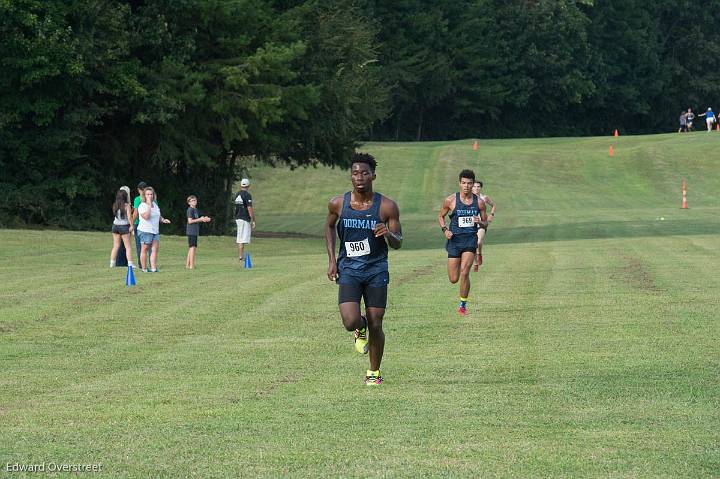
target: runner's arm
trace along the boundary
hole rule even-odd
[[[483,224],[487,224],[488,220],[488,217],[486,211],[486,206],[485,202],[482,202],[479,209],[480,209],[480,222]]]
[[[384,223],[378,223],[375,227],[374,231],[376,237],[385,236],[387,241],[388,245],[394,249],[399,249],[402,245],[402,241],[403,239],[401,225],[399,219],[399,208],[395,202],[384,197],[381,206],[382,214],[386,219]]]
[[[491,211],[490,209],[489,216],[492,218],[488,218],[490,222],[494,219],[494,217],[496,209],[496,204],[489,196],[487,197],[485,203],[491,206]]]
[[[451,209],[451,205],[452,197],[447,197],[444,201],[441,207],[440,211],[438,215],[438,221],[441,229],[445,229],[447,226],[445,223],[445,216],[447,216]]]
[[[452,208],[452,204],[454,200],[454,196],[452,195],[445,199],[438,215],[438,220],[440,227],[448,240],[452,235],[447,226],[445,222],[445,216],[450,212]]]
[[[337,279],[337,266],[335,253],[336,243],[336,234],[335,227],[339,217],[338,201],[342,199],[339,197],[335,197],[328,203],[328,213],[325,225],[325,238],[328,257],[328,268],[327,275],[329,280],[334,281]]]

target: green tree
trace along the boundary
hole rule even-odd
[[[23,0],[0,3],[1,29],[0,55],[4,68],[0,81],[0,184],[5,192],[5,201],[0,208],[0,221],[9,224],[20,222],[66,226],[70,224],[86,226],[98,221],[102,215],[100,203],[95,203],[104,187],[104,165],[83,152],[91,128],[116,107],[115,99],[125,95],[133,82],[115,60],[127,51],[127,38],[123,26],[129,9],[122,7],[111,7],[107,1],[50,2]]]
[[[524,1],[504,2],[493,0],[478,0],[471,4],[453,36],[456,55],[454,67],[457,73],[456,91],[442,115],[450,120],[448,136],[464,135],[469,136],[531,136],[547,134],[549,125],[556,132],[573,129],[565,113],[583,102],[595,90],[588,71],[589,52],[586,31],[589,21],[573,0],[528,2]],[[548,118],[553,118],[552,124],[548,123]]]
[[[435,107],[448,98],[453,90],[454,73],[452,67],[451,39],[452,35],[449,13],[456,10],[449,1],[426,2],[421,0],[401,0],[393,2],[374,1],[371,8],[382,27],[379,37],[382,44],[380,61],[383,66],[383,75],[389,84],[392,104],[392,115],[384,127],[386,131],[391,131],[394,139],[409,138],[420,140],[433,134],[427,131],[427,123]]]

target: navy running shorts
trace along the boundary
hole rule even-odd
[[[446,250],[448,254],[448,258],[460,258],[464,252],[470,252],[475,253],[477,249],[478,238],[476,234],[464,234],[462,235],[453,235],[446,243]]]
[[[374,274],[357,274],[361,272],[349,272],[346,270],[339,274],[337,281],[339,286],[338,303],[353,302],[360,303],[361,297],[364,301],[365,307],[386,308],[387,300],[387,286],[389,282],[389,271],[381,271]]]

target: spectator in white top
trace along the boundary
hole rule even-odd
[[[142,270],[149,272],[157,272],[157,258],[160,238],[159,231],[159,223],[169,224],[170,220],[162,217],[160,210],[155,200],[155,192],[153,188],[149,186],[143,190],[143,200],[138,209],[139,224],[137,229],[140,236],[141,244],[141,253],[140,257]],[[147,267],[147,251],[150,246],[152,249],[150,259],[150,268]]]

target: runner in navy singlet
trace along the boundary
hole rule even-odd
[[[477,196],[472,193],[472,188],[475,181],[475,173],[471,170],[462,170],[459,176],[460,191],[447,197],[444,201],[438,216],[440,226],[447,240],[446,245],[448,256],[448,275],[450,282],[454,284],[460,281],[460,303],[457,311],[462,315],[467,315],[467,303],[470,287],[470,271],[476,252],[478,239],[477,234],[480,224],[485,224],[487,220],[485,205]],[[450,227],[446,226],[445,217],[449,214],[451,220]]]
[[[366,385],[380,385],[383,379],[379,371],[384,349],[384,335],[382,324],[386,306],[389,279],[387,255],[389,246],[395,249],[401,248],[402,234],[397,204],[383,195],[373,192],[372,183],[375,178],[376,162],[370,154],[356,153],[352,157],[351,172],[352,191],[332,199],[329,204],[325,232],[326,243],[329,262],[327,277],[339,285],[339,307],[343,324],[348,331],[354,331],[355,349],[361,353],[369,353],[370,365],[364,380]],[[336,260],[336,232],[340,243],[339,253]],[[366,314],[361,315],[360,302],[363,297]]]

